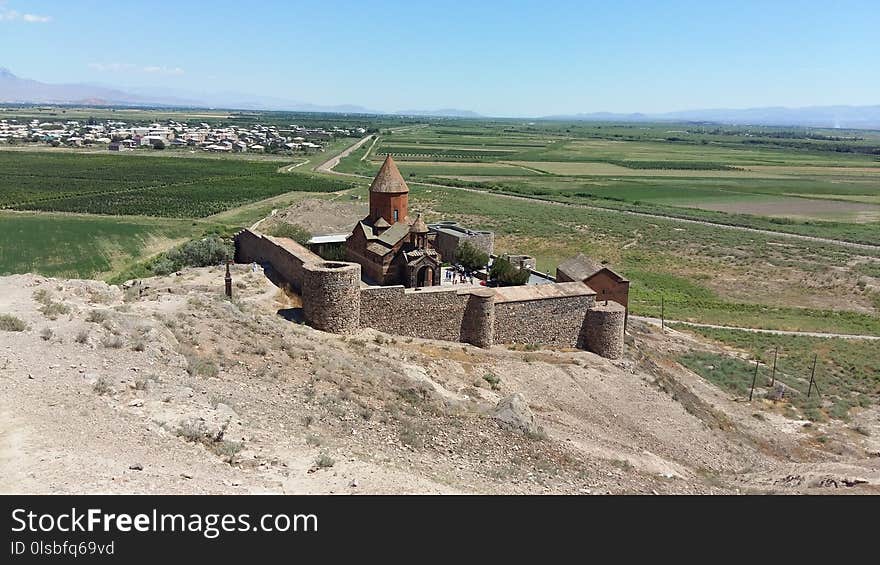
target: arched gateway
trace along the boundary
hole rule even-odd
[[[416,286],[420,287],[433,286],[434,282],[434,269],[428,266],[424,266],[419,269],[416,279]]]

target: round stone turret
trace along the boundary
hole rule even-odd
[[[315,329],[340,334],[354,334],[360,327],[360,294],[361,266],[355,263],[325,261],[303,264],[303,283],[302,287],[303,315],[306,322]]]
[[[461,341],[480,347],[490,347],[494,344],[495,322],[495,306],[494,302],[495,292],[491,289],[486,288],[470,291],[461,329]]]
[[[626,309],[621,305],[612,301],[604,303],[596,303],[587,313],[580,334],[579,347],[595,353],[606,358],[615,359],[622,357],[624,345],[624,329]]]

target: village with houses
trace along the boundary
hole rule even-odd
[[[334,138],[361,137],[367,132],[364,127],[341,128],[306,127],[291,123],[288,127],[262,124],[235,125],[183,122],[172,120],[142,123],[116,120],[99,120],[91,118],[84,120],[21,120],[0,118],[0,145],[44,145],[54,147],[77,147],[105,148],[110,151],[132,151],[138,149],[164,150],[171,147],[217,153],[283,153],[298,152],[311,153],[323,150],[326,143]]]

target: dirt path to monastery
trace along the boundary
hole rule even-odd
[[[333,170],[339,163],[341,159],[346,157],[358,149],[372,138],[372,134],[363,138],[338,154],[317,166],[314,170],[321,173],[340,174]],[[354,177],[358,175],[350,175]]]
[[[785,335],[824,338],[833,338],[863,340],[880,340],[880,336],[860,334],[845,334],[818,332],[767,329],[743,327],[729,326],[674,320],[665,320],[665,325],[674,324],[679,324],[693,327],[728,330],[737,330],[758,333],[763,333],[775,335]],[[631,315],[629,319],[642,321],[655,326],[661,326],[661,319],[657,318],[639,316]]]

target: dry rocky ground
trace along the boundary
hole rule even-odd
[[[282,210],[277,211],[262,221],[259,226],[261,231],[270,232],[274,226],[282,224],[297,224],[313,234],[318,235],[350,232],[356,223],[367,215],[369,211],[367,202],[363,200],[353,199],[348,193],[331,200],[312,198],[305,198]]]
[[[346,337],[322,333],[284,318],[298,303],[243,265],[235,269],[235,300],[223,298],[220,268],[193,269],[125,290],[94,281],[58,280],[27,274],[0,278],[0,312],[24,321],[24,331],[0,331],[0,491],[35,493],[569,493],[874,493],[880,483],[880,414],[865,410],[857,418],[868,434],[856,434],[843,423],[811,424],[784,418],[764,401],[739,402],[670,360],[668,353],[694,345],[691,337],[633,323],[625,360],[609,361],[583,351],[526,350],[498,346],[485,350],[468,345],[391,336],[368,330]]]

